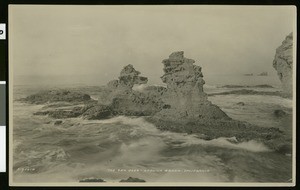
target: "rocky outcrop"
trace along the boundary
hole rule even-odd
[[[98,178],[90,177],[92,178],[88,178],[80,179],[79,182],[106,182],[106,181],[100,178]]]
[[[41,104],[55,102],[77,102],[75,103],[89,101],[91,100],[91,97],[87,94],[77,92],[73,92],[68,90],[49,90],[45,91],[42,91],[38,93],[34,94],[20,100],[22,101],[34,104]]]
[[[293,88],[292,84],[293,64],[293,33],[290,33],[285,39],[282,43],[276,50],[275,58],[274,58],[273,62],[273,66],[277,72],[279,78],[282,83],[283,91],[284,93],[289,95],[292,96],[292,92]]]
[[[99,119],[105,119],[111,116],[112,115],[112,111],[110,107],[109,106],[101,105],[96,105],[94,106],[93,106],[82,114],[82,116],[86,119],[90,119],[88,120],[94,119],[92,120]]]
[[[50,106],[45,106],[42,111],[35,112],[34,115],[48,115],[48,116],[56,119],[71,118],[77,117],[82,115],[84,112],[88,110],[86,107],[78,106],[74,106],[70,105],[68,106],[61,107],[59,108],[55,107],[53,108]]]
[[[263,72],[259,74],[257,75],[259,76],[268,76],[268,72]]]
[[[159,93],[163,90],[150,90],[148,89],[144,92],[140,92],[133,90],[133,86],[136,85],[146,84],[148,81],[147,77],[139,76],[141,72],[135,70],[133,66],[129,64],[129,65],[125,66],[120,73],[119,79],[110,81],[107,85],[107,87],[100,92],[98,96],[98,104],[110,106],[114,115],[143,116],[152,115],[157,112],[163,108],[164,104],[161,99],[154,95],[157,93]]]
[[[165,92],[161,95],[162,100],[165,104],[170,106],[169,109],[164,109],[156,114],[157,117],[168,118],[174,118],[188,119],[195,118],[202,119],[206,118],[217,119],[230,119],[220,108],[208,101],[206,93],[203,90],[203,86],[205,83],[201,69],[201,67],[193,64],[196,62],[192,59],[185,58],[183,50],[178,52],[175,52],[170,55],[169,58],[162,61],[164,65],[164,74],[161,78],[163,82],[167,84],[167,88]]]
[[[129,64],[122,69],[120,73],[119,80],[113,80],[109,82],[107,86],[111,88],[119,88],[132,89],[132,87],[136,84],[145,84],[148,82],[148,78],[147,77],[139,76],[141,74],[139,71],[135,70],[133,66],[130,64]]]
[[[147,182],[145,180],[137,178],[129,177],[130,178],[120,180],[120,182]]]

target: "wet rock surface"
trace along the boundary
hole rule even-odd
[[[68,90],[46,90],[48,91],[43,91],[36,94],[34,94],[22,99],[19,100],[22,101],[34,104],[42,104],[52,102],[82,102],[91,100],[91,97],[87,94],[77,92],[73,92]]]
[[[195,61],[192,59],[184,58],[184,51],[174,52],[175,53],[170,54],[169,58],[162,61],[164,65],[164,74],[161,78],[163,82],[167,84],[167,88],[165,92],[161,95],[162,101],[171,108],[167,109],[163,109],[154,116],[160,118],[165,118],[192,119],[196,118],[207,119],[229,119],[229,117],[217,106],[208,101],[207,95],[203,90],[203,86],[205,83],[202,72],[201,73],[202,68],[198,65],[194,65]]]
[[[96,105],[94,106],[93,106],[85,111],[82,115],[85,119],[90,119],[88,120],[95,119],[104,119],[108,118],[112,115],[112,111],[110,107],[109,106],[101,105]]]
[[[273,62],[273,66],[277,72],[279,78],[282,83],[282,86],[284,91],[287,95],[292,96],[292,92],[293,88],[292,84],[293,80],[292,78],[293,70],[293,33],[290,33],[276,50],[275,58],[274,58]]]

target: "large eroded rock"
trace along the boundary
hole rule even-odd
[[[158,117],[169,118],[169,117],[182,118],[205,119],[203,118],[220,119],[230,119],[218,106],[212,104],[207,98],[207,94],[203,90],[203,85],[206,83],[203,79],[203,75],[201,71],[201,67],[197,65],[194,65],[195,61],[184,57],[184,51],[179,51],[177,52],[173,52],[169,57],[169,58],[162,61],[164,65],[164,74],[161,78],[163,82],[167,84],[167,90],[162,95],[162,100],[165,104],[170,106],[170,109],[164,109],[157,114]]]
[[[293,86],[292,88],[292,83],[293,63],[293,33],[290,33],[276,50],[275,59],[274,57],[273,66],[275,68],[282,83],[283,91],[286,94],[291,96],[292,94]]]
[[[154,90],[146,90],[149,92],[140,92],[133,90],[133,86],[136,85],[146,84],[148,81],[147,77],[140,76],[141,73],[134,68],[130,63],[122,69],[119,76],[117,80],[113,80],[108,83],[105,89],[100,92],[98,96],[98,104],[110,106],[115,116],[116,115],[141,116],[148,115],[152,115],[161,110],[164,105],[162,101],[154,95]],[[159,93],[161,91],[157,88],[155,92]]]

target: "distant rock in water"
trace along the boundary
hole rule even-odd
[[[91,97],[87,94],[77,92],[73,92],[68,90],[46,90],[48,91],[43,91],[29,96],[19,100],[34,104],[42,104],[50,102],[74,102],[82,102],[91,100]]]
[[[79,182],[107,182],[105,180],[98,178],[86,178],[79,180]]]
[[[263,72],[259,74],[257,75],[259,76],[268,76],[268,72]]]
[[[274,58],[273,62],[273,66],[277,72],[279,78],[282,83],[283,91],[288,95],[292,96],[293,84],[292,86],[293,78],[292,80],[293,68],[293,33],[290,33],[276,50],[275,58]]]
[[[247,85],[225,85],[220,88],[275,88],[272,86],[267,84],[263,84],[261,85],[255,85],[251,86]]]
[[[248,73],[250,74],[244,74],[244,76],[253,76],[253,73]]]
[[[120,180],[120,182],[146,182],[146,181],[142,179],[129,177],[130,178]]]
[[[260,88],[275,88],[273,86],[265,84],[260,85],[251,86],[249,87]]]
[[[238,89],[240,90],[235,90],[224,92],[214,93],[208,94],[208,96],[223,95],[230,95],[234,94],[239,95],[263,95],[278,96],[283,97],[285,96],[281,93],[283,92],[277,91],[272,92],[268,91],[260,91],[245,89]]]

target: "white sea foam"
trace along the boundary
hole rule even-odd
[[[214,146],[233,149],[243,149],[249,151],[256,152],[260,152],[271,151],[262,143],[252,140],[245,142],[237,143],[233,141],[235,137],[229,138],[222,137],[215,139],[209,141],[198,138],[197,135],[191,134],[180,133],[168,132],[162,132],[156,128],[153,124],[148,122],[143,118],[140,117],[136,118],[132,118],[123,116],[120,116],[105,120],[89,121],[95,123],[101,123],[105,124],[112,123],[123,123],[121,124],[136,126],[136,131],[131,131],[131,135],[139,133],[142,135],[150,134],[153,136],[158,136],[163,138],[167,142],[182,142],[178,144],[174,144],[174,146],[188,146],[197,145],[210,146]]]
[[[144,89],[148,86],[150,85],[145,84],[141,84],[139,85],[134,85],[132,89],[136,91],[137,91],[141,92],[145,90]]]
[[[189,135],[180,133],[164,132],[161,134],[165,136],[173,141],[182,142],[179,144],[173,145],[176,146],[181,147],[185,147],[197,145],[209,146],[213,146],[232,149],[241,149],[253,152],[262,152],[271,151],[269,148],[262,143],[252,140],[245,142],[238,143],[233,139],[237,139],[234,137],[228,138],[222,137],[215,139],[207,141],[196,137],[196,135]]]

